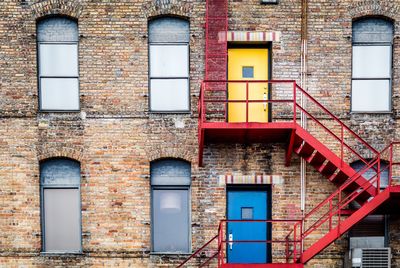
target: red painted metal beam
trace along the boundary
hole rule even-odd
[[[291,133],[289,142],[286,150],[285,165],[287,167],[289,167],[291,162],[291,159],[293,151],[294,144],[296,135],[295,134],[295,130],[293,129]]]
[[[296,263],[291,264],[285,263],[270,263],[268,264],[224,264],[220,267],[225,268],[247,268],[251,267],[258,268],[303,268],[304,266],[304,264]]]
[[[298,125],[297,124],[296,134],[309,144],[311,145],[328,160],[348,176],[351,177],[357,172],[355,170],[345,163],[342,162],[340,158],[308,132]],[[355,182],[359,185],[368,185],[366,179],[360,176]],[[372,185],[366,191],[370,196],[375,196],[376,192],[376,188]]]
[[[374,211],[390,197],[390,189],[388,188],[376,196],[369,202],[359,209],[346,219],[341,222],[339,226],[333,229],[328,233],[307,249],[303,253],[301,259],[301,263],[306,263],[312,258],[323,250],[342,235],[348,231],[352,227]]]

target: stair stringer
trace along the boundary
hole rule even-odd
[[[372,213],[381,205],[390,198],[390,187],[387,188],[361,207],[350,216],[346,219],[340,222],[338,226],[330,231],[311,246],[303,252],[300,262],[301,263],[305,264],[316,255],[326,248],[333,242],[339,238],[351,228],[367,216]]]
[[[323,144],[310,133],[296,123],[296,128],[295,135],[299,136],[300,138],[313,146],[313,148],[323,155],[327,160],[335,165],[338,169],[344,173],[350,178],[358,173],[345,162],[343,161],[334,153],[327,147]],[[365,191],[371,196],[375,196],[376,192],[376,187],[368,183],[364,177],[360,176],[359,178],[354,181],[358,186],[368,185]],[[302,157],[301,155],[298,156]]]

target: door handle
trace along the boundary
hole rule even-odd
[[[229,241],[233,241],[233,234],[231,233],[229,233],[228,241],[229,239]],[[233,242],[229,242],[229,247],[231,251],[233,248]]]

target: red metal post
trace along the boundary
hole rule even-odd
[[[332,199],[329,199],[329,231],[333,230],[332,229]]]
[[[296,82],[293,82],[293,120],[295,124],[297,120],[297,96],[296,94],[297,90],[297,86]]]
[[[344,155],[344,128],[342,124],[341,126],[341,167],[343,167]]]
[[[380,165],[380,153],[378,157],[377,168],[377,181],[376,192],[377,190],[376,194],[378,195],[380,192],[380,172],[381,174]]]
[[[303,242],[304,244],[303,237],[303,221],[304,220],[300,221],[300,261],[302,261],[303,247]]]
[[[293,248],[294,246],[293,251],[293,259],[294,263],[296,262],[297,248],[297,233],[296,224],[294,227],[294,235]]]
[[[248,109],[249,107],[248,108],[249,101],[248,103],[249,99],[249,93],[248,82],[246,82],[246,123],[248,123],[248,119],[249,113]]]
[[[226,86],[225,97],[225,101],[226,99],[225,106],[225,122],[228,122],[228,92],[229,82],[226,82],[225,88]]]
[[[390,153],[389,166],[389,178],[388,187],[391,187],[392,185],[392,176],[393,160],[393,148],[394,144],[391,144],[389,149]]]

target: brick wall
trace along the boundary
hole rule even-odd
[[[0,4],[0,259],[0,267],[39,267],[63,265],[67,266],[146,267],[169,266],[182,260],[184,256],[151,255],[151,234],[149,166],[152,160],[167,157],[180,158],[192,162],[192,249],[195,250],[215,234],[218,221],[226,216],[226,185],[220,183],[219,177],[228,174],[243,176],[259,174],[280,176],[280,182],[272,184],[272,215],[277,218],[300,217],[300,159],[294,156],[290,167],[284,166],[285,144],[210,144],[205,147],[203,169],[197,166],[197,104],[200,82],[204,75],[204,27],[205,1],[172,1],[28,0],[2,0]],[[311,0],[309,4],[309,78],[308,91],[379,149],[399,136],[398,120],[399,110],[399,78],[400,44],[398,40],[399,0],[365,1],[351,1]],[[350,115],[351,57],[351,24],[353,19],[365,15],[383,15],[395,20],[395,31],[393,73],[393,113],[377,115]],[[79,19],[80,113],[38,113],[37,67],[36,62],[36,19],[53,14],[67,15]],[[191,112],[187,114],[152,114],[148,112],[148,74],[147,19],[164,14],[186,17],[190,22],[190,80]],[[83,256],[44,256],[40,254],[41,249],[39,160],[57,156],[73,158],[81,162],[81,174]],[[268,31],[281,31],[282,39],[272,45],[272,79],[300,79],[300,51],[301,1],[280,0],[278,5],[261,5],[258,0],[236,0],[229,3],[229,30]],[[307,172],[307,211],[313,207],[337,188],[309,166]],[[337,241],[309,263],[308,267],[340,267],[348,243],[344,238]],[[390,234],[394,263],[399,262],[398,219],[391,219]],[[315,128],[313,134],[329,143],[324,133]]]

